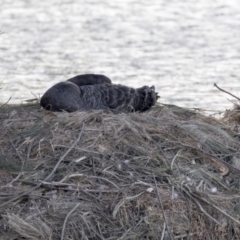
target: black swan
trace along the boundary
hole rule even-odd
[[[159,97],[153,85],[152,87],[144,86],[140,88],[133,88],[121,85],[112,84],[110,79],[103,75],[86,74],[84,75],[79,75],[64,82],[57,83],[47,91],[41,98],[40,105],[47,110],[72,112],[77,111],[97,109],[109,110],[113,112],[130,112],[137,111],[142,112],[151,108]]]

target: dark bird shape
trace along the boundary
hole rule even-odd
[[[49,89],[42,97],[40,103],[41,106],[48,110],[57,111],[63,111],[72,112],[77,111],[97,109],[110,110],[114,112],[130,112],[137,111],[142,112],[151,108],[156,102],[159,97],[153,85],[152,87],[144,86],[140,88],[133,88],[121,85],[112,84],[110,79],[102,75],[87,75],[87,79],[82,76],[84,75],[80,75],[66,81],[58,83]],[[86,80],[90,78],[90,81]]]
[[[111,84],[111,80],[107,77],[103,75],[91,74],[85,74],[81,75],[78,75],[74,77],[67,80],[75,84],[80,87],[81,86],[85,85],[89,85],[100,84],[107,83]]]

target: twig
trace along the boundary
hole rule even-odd
[[[120,207],[125,203],[126,199],[126,197],[124,197],[124,198],[120,200],[120,201],[115,207],[113,211],[113,215],[112,213],[113,216],[113,219],[116,219],[117,213]]]
[[[119,191],[120,190],[110,189],[96,189],[96,190],[85,188],[80,188],[75,184],[71,184],[56,182],[48,182],[40,181],[41,185],[39,186],[41,187],[49,189],[55,189],[67,191],[75,191],[79,190],[84,191],[84,193],[92,192],[95,193],[111,193],[115,192],[118,193]],[[22,183],[33,186],[37,186],[39,183],[23,180]],[[6,195],[2,195],[4,196],[9,196],[12,194],[8,194]],[[0,194],[1,197],[2,194]]]
[[[81,131],[79,134],[78,138],[77,139],[74,143],[65,153],[59,160],[51,172],[43,181],[46,181],[50,179],[59,166],[60,164],[65,158],[69,153],[76,145],[80,139],[82,135],[84,128],[84,123],[83,123]]]
[[[182,190],[197,204],[202,213],[203,213],[214,222],[219,225],[221,225],[220,222],[219,222],[214,218],[208,214],[197,200],[189,193],[184,189]]]
[[[204,170],[202,169],[200,169],[201,173],[202,171],[204,175],[205,173],[209,178],[209,179],[213,180],[220,185],[225,189],[227,190],[229,188],[222,183],[222,182],[217,179],[217,177],[213,176]]]
[[[162,233],[161,240],[164,240],[165,231],[166,227],[166,223],[164,221]]]
[[[201,198],[197,195],[193,193],[192,195],[196,197],[202,201],[208,204],[220,212],[227,217],[233,221],[237,224],[240,225],[240,223],[237,219],[233,218],[233,217],[222,210],[218,207],[206,200],[207,199]]]
[[[0,203],[0,208],[4,207],[6,205],[19,199],[27,195],[36,189],[40,186],[41,186],[41,183],[38,184],[34,187],[23,193],[15,197],[14,197],[11,199],[1,204]]]
[[[127,239],[124,237],[126,237],[128,233],[138,226],[139,226],[139,225],[143,220],[142,218],[135,226],[131,227],[123,233],[123,235],[119,238],[118,239],[118,240],[125,239]]]
[[[64,238],[64,235],[67,221],[69,217],[77,208],[80,204],[81,203],[77,203],[74,207],[67,215],[64,221],[61,234],[61,240],[65,239]]]
[[[182,185],[181,187],[182,189],[189,197],[195,201],[200,208],[203,213],[204,213],[215,222],[220,225],[220,223],[209,215],[201,206],[200,203],[194,198],[198,198],[201,201],[209,205],[217,210],[230,219],[239,225],[240,225],[240,223],[237,219],[233,218],[233,217],[222,210],[218,207],[211,203],[205,199],[200,197],[196,194],[192,193],[191,190],[187,187],[189,186],[185,185],[189,190],[189,192],[186,191],[183,187]],[[191,192],[191,194],[189,193]]]
[[[74,173],[69,175],[68,175],[63,178],[63,179],[58,182],[62,183],[66,181],[64,180],[66,180],[73,177],[81,177],[85,175],[78,173]]]
[[[3,185],[0,189],[2,189],[8,186],[10,186],[20,178],[23,174],[22,172],[18,172],[20,173],[16,176],[18,177],[15,177],[12,181],[8,183],[4,186]]]
[[[15,119],[6,119],[5,121],[6,123],[15,122],[23,122],[35,120],[38,118],[29,118],[19,119],[13,118]]]
[[[131,186],[140,185],[148,186],[149,187],[153,187],[153,185],[149,183],[146,183],[140,180],[139,180],[136,182],[131,184]]]
[[[93,232],[99,237],[95,239],[103,239],[101,235],[96,231],[95,227],[91,224],[91,226],[89,226],[89,224],[85,217],[84,216],[90,213],[88,212],[82,215],[80,215],[80,216],[84,222],[88,229],[88,231],[92,233]],[[87,239],[87,237],[84,238]],[[85,233],[84,234],[85,236]]]
[[[11,99],[11,97],[6,101],[8,102],[6,102],[0,106],[0,108],[6,105]]]
[[[228,94],[240,101],[240,97],[239,99],[238,97],[223,89],[219,87],[218,87],[216,83],[214,83],[214,86],[218,88],[219,90]]]
[[[43,181],[45,181],[49,180],[57,169],[60,164],[71,150],[73,149],[80,139],[82,135],[84,127],[84,123],[83,122],[82,128],[77,139],[73,144],[65,153],[59,160],[51,172]],[[43,184],[41,182],[36,185],[36,186],[21,194],[17,196],[16,196],[9,200],[1,204],[0,203],[0,208],[4,207],[4,206],[21,198],[29,194],[33,191],[38,188]]]
[[[130,196],[128,197],[124,196],[124,198],[119,201],[119,202],[115,207],[113,211],[113,214],[112,215],[115,220],[116,218],[116,216],[118,211],[121,207],[123,205],[127,202],[126,201],[130,200],[130,201],[136,198],[137,198],[143,194],[145,192],[141,192],[141,193],[134,196]]]
[[[69,166],[74,163],[77,163],[81,162],[81,161],[86,159],[88,157],[84,156],[77,159],[73,160],[69,163]]]
[[[175,161],[180,154],[182,150],[181,148],[174,157],[171,163],[171,170],[173,170],[173,165]]]
[[[111,184],[118,189],[120,188],[114,183],[108,179],[101,177],[93,176],[89,176],[89,178],[98,179],[104,180],[105,181]]]
[[[181,143],[182,146],[190,148],[198,151],[202,153],[207,156],[210,156],[212,161],[212,157],[213,158],[220,162],[226,166],[234,172],[238,174],[240,173],[240,170],[236,168],[230,164],[224,161],[218,157],[212,154],[206,152],[200,149],[201,148],[194,147],[190,145]]]
[[[127,195],[126,200],[132,200],[139,197],[140,196],[145,192],[142,192],[134,196],[128,196]]]
[[[75,184],[71,184],[59,182],[51,182],[41,181],[40,179],[40,181],[43,185],[47,185],[61,187],[75,187],[76,189],[77,185]]]
[[[155,184],[157,194],[158,198],[161,208],[163,215],[164,220],[166,225],[166,228],[171,240],[173,240],[173,238],[167,223],[167,221],[163,207],[162,203],[158,189],[156,179],[154,173],[153,176]]]
[[[25,162],[24,158],[23,160],[22,158],[18,151],[15,147],[12,141],[11,142],[11,143],[17,154],[22,163],[21,168],[17,176],[17,177],[14,178],[11,182],[6,185],[7,186],[10,186],[11,185],[20,178],[23,174],[23,170]],[[2,189],[4,187],[6,187],[4,186],[2,187],[0,188]]]

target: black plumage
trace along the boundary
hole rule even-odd
[[[130,112],[137,111],[142,112],[148,110],[155,104],[158,97],[154,87],[144,86],[140,88],[133,88],[121,85],[112,84],[110,79],[102,75],[94,75],[89,74],[87,75],[80,75],[70,79],[67,81],[58,83],[49,89],[43,96],[40,102],[41,106],[48,110],[57,111],[63,111],[72,112],[76,111],[97,109],[110,110],[114,112]]]
[[[111,80],[107,77],[103,75],[97,74],[85,74],[81,75],[78,75],[74,77],[67,80],[68,81],[69,81],[76,84],[78,86],[89,85],[100,84],[107,83],[111,83]]]

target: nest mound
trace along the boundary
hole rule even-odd
[[[236,102],[234,102],[234,106],[233,109],[227,110],[225,112],[223,120],[228,124],[231,125],[229,124],[235,125],[239,125],[240,123],[240,105]]]
[[[0,209],[1,213],[0,224],[1,239],[132,239],[240,239],[240,204],[239,184],[240,172],[238,168],[240,159],[238,134],[225,124],[218,120],[190,110],[168,105],[156,106],[146,113],[113,114],[99,111],[68,113],[54,113],[40,110],[37,105],[5,105],[0,108],[1,130],[0,179]]]

